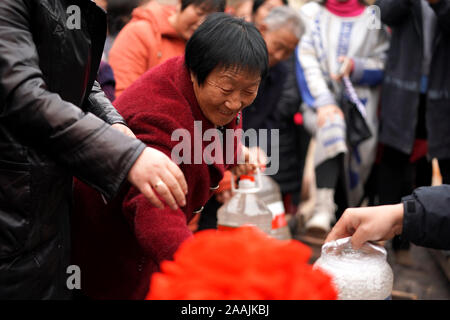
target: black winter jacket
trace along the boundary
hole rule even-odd
[[[439,249],[450,249],[450,185],[443,185],[432,187],[422,187],[415,190],[412,195],[402,198],[404,208],[403,231],[401,236],[407,240],[417,245]]]
[[[269,69],[268,75],[261,81],[256,98],[251,105],[243,109],[243,130],[255,129],[258,134],[261,128],[268,130],[267,145],[265,145],[259,141],[261,137],[258,135],[258,145],[267,151],[268,156],[272,149],[279,151],[276,141],[273,141],[273,148],[270,132],[273,129],[278,129],[278,124],[275,115],[277,105],[282,93],[287,71],[286,67],[283,63],[279,63]],[[247,146],[253,146],[246,142],[245,140]]]
[[[296,64],[295,55],[293,55],[287,60],[280,63],[285,66],[286,74],[286,78],[281,95],[274,112],[274,116],[277,122],[277,128],[279,128],[279,155],[280,161],[278,173],[272,177],[279,183],[282,193],[300,193],[302,184],[306,156],[310,140],[310,134],[304,129],[303,125],[297,125],[294,121],[294,115],[300,111],[300,106],[302,101],[297,82],[295,70]]]
[[[379,0],[374,3],[380,7],[381,21],[392,28],[392,34],[386,67],[381,99],[380,141],[407,154],[411,153],[415,137],[415,130],[418,119],[418,112],[420,92],[420,82],[422,74],[423,44],[422,10],[420,0]],[[437,25],[434,43],[434,49],[430,67],[430,72],[428,82],[428,92],[426,104],[426,123],[430,156],[440,159],[450,159],[450,31],[450,0],[442,0],[438,3],[431,5],[437,16]]]
[[[123,119],[111,105],[95,80],[106,34],[106,19],[104,11],[88,0],[0,0],[0,299],[33,299],[68,298],[66,269],[69,262],[69,216],[71,205],[73,175],[94,187],[109,199],[115,195],[132,165],[145,147],[142,142],[125,136],[108,124],[123,123]]]

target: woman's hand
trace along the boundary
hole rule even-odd
[[[188,187],[184,175],[178,166],[168,157],[163,153],[153,148],[147,147],[138,158],[128,173],[128,179],[155,207],[162,208],[165,206],[157,196],[158,195],[162,198],[164,202],[174,210],[178,209],[177,204],[182,207],[186,205],[186,200],[185,196],[188,191]]]
[[[267,162],[267,157],[264,151],[258,147],[248,148],[242,145],[242,155],[244,159],[245,164],[239,164],[231,169],[231,170],[235,176],[245,175],[256,170],[257,167],[262,168],[266,166]]]
[[[126,126],[120,123],[116,123],[112,125],[110,125],[114,128],[118,130],[124,134],[130,137],[135,138],[137,138],[136,137],[132,131]]]
[[[319,107],[318,106],[317,113],[317,124],[319,128],[323,126],[327,120],[333,120],[334,117],[337,116],[344,118],[343,112],[342,111],[337,105],[331,104],[332,105],[327,105]]]
[[[232,196],[232,194],[231,190],[225,190],[216,194],[216,200],[220,203],[224,204],[230,200]]]
[[[340,81],[344,76],[349,77],[351,74],[353,70],[354,66],[354,62],[352,58],[345,56],[341,56],[337,59],[341,64],[340,70],[339,70],[338,74],[331,74],[331,78],[336,81]]]
[[[404,210],[402,204],[396,205],[389,205],[373,207],[351,208],[346,210],[342,216],[330,232],[325,241],[327,242],[351,236],[352,247],[357,250],[367,241],[379,241],[392,239],[396,235],[402,234]]]

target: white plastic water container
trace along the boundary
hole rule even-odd
[[[266,175],[261,175],[261,189],[257,193],[260,199],[264,201],[264,202],[272,213],[272,225],[271,236],[277,239],[282,240],[286,240],[293,239],[285,217],[285,208],[283,203],[282,196],[280,188],[278,184],[275,180],[270,177]]]
[[[272,214],[266,205],[257,195],[261,185],[257,186],[253,176],[241,176],[240,179],[238,189],[234,189],[234,183],[232,182],[232,188],[234,194],[230,200],[219,208],[217,215],[218,221],[218,230],[226,230],[232,228],[236,228],[245,225],[252,225],[257,227],[261,230],[269,235],[271,234],[272,224]]]
[[[393,286],[393,273],[391,268],[387,261],[387,253],[384,247],[369,243],[365,243],[362,248],[358,250],[353,250],[349,237],[324,244],[322,247],[321,256],[314,264],[314,268],[320,268],[331,276],[338,291],[338,299],[343,300],[390,300]]]

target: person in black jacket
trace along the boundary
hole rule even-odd
[[[270,11],[258,28],[266,41],[269,55],[269,73],[261,82],[256,99],[249,107],[243,110],[243,130],[254,129],[257,131],[261,129],[266,129],[268,133],[266,145],[262,145],[260,140],[256,142],[266,153],[270,157],[271,151],[278,152],[278,146],[277,142],[271,140],[271,130],[275,129],[279,129],[276,108],[282,94],[287,75],[290,71],[286,65],[281,63],[289,58],[293,53],[304,32],[304,27],[302,22],[295,10],[287,6],[278,6]],[[244,141],[252,148],[251,141]],[[276,168],[272,162],[271,168]]]
[[[63,299],[71,297],[66,285],[70,251],[69,216],[71,205],[73,175],[91,185],[107,199],[112,199],[126,180],[133,184],[157,207],[164,206],[156,194],[173,208],[184,205],[187,188],[183,173],[171,160],[159,151],[148,147],[136,138],[106,97],[95,80],[106,34],[106,19],[104,11],[89,0],[1,0],[0,5],[0,299]]]
[[[392,239],[396,234],[417,245],[438,249],[450,249],[450,185],[416,188],[411,195],[402,198],[402,204],[347,209],[327,237],[326,242],[350,236],[353,248],[358,249],[367,241],[379,241]]]
[[[380,133],[379,140],[383,146],[380,159],[378,184],[380,205],[398,203],[403,195],[410,194],[415,187],[431,184],[431,163],[425,159],[438,158],[444,183],[450,183],[450,113],[450,62],[448,58],[450,54],[450,0],[379,0],[375,3],[380,9],[381,21],[391,27],[392,33],[381,98]],[[408,244],[395,237],[393,243],[397,258],[409,265]]]
[[[382,92],[381,113],[382,125],[380,135],[381,142],[405,154],[411,154],[415,138],[416,128],[424,119],[419,119],[419,111],[422,98],[425,106],[426,129],[428,134],[428,147],[429,155],[440,160],[440,164],[443,169],[443,178],[450,181],[450,146],[450,128],[448,124],[450,120],[449,106],[450,102],[450,74],[446,71],[450,70],[450,62],[448,58],[450,54],[450,0],[378,0],[375,4],[380,7],[381,21],[392,28],[392,36],[388,56]]]
[[[280,62],[287,71],[282,91],[273,113],[276,122],[279,129],[279,158],[281,159],[278,172],[273,177],[275,181],[279,184],[284,201],[286,213],[295,214],[300,203],[300,199],[306,156],[311,137],[304,127],[302,115],[300,111],[302,100],[297,81],[296,73],[294,71],[296,67],[296,56],[293,54],[290,58],[284,61]]]

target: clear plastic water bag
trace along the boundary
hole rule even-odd
[[[333,277],[333,281],[338,291],[338,299],[343,300],[382,300],[391,299],[391,295],[393,286],[393,273],[391,268],[387,261],[387,253],[385,248],[371,243],[365,243],[360,250],[353,249],[351,244],[350,237],[323,244],[320,258],[314,263],[314,268],[320,268]]]

